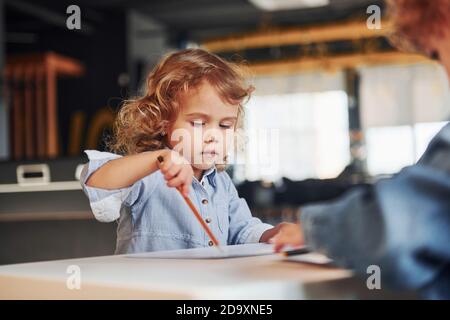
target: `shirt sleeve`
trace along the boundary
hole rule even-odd
[[[90,176],[97,170],[108,162],[112,160],[120,158],[122,156],[116,154],[94,150],[84,150],[90,160],[84,166],[80,176],[80,181],[83,191],[88,197],[91,209],[96,219],[102,222],[111,222],[117,220],[120,216],[120,212],[122,205],[132,206],[138,199],[143,185],[142,179],[130,186],[125,188],[115,189],[105,189],[88,186],[86,183]]]
[[[417,290],[426,298],[450,298],[450,277],[443,281],[443,277],[450,275],[450,125],[447,125],[432,142],[423,157],[416,165],[406,168],[392,178],[382,180],[371,186],[355,188],[337,200],[302,208],[301,219],[306,244],[316,250],[322,252],[333,258],[338,265],[354,269],[359,274],[367,276],[367,267],[374,264],[380,267],[382,281],[393,288]]]
[[[229,206],[229,217],[230,221],[229,234],[229,244],[236,245],[234,244],[258,243],[263,233],[267,230],[273,228],[272,225],[264,223],[259,218],[252,217],[251,212],[246,201],[238,196],[238,193],[231,179],[227,174],[229,180],[228,193],[230,197]]]

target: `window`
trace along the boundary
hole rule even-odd
[[[413,141],[412,128],[409,126],[400,126],[396,127],[391,127],[371,128],[366,131],[367,163],[369,174],[374,175],[395,173],[405,166],[410,165],[414,162]]]
[[[416,143],[415,148],[415,160],[418,161],[425,151],[428,145],[432,139],[448,122],[434,122],[430,123],[419,123],[414,126],[415,142]]]
[[[390,174],[396,173],[406,166],[414,164],[424,153],[430,141],[447,122],[436,122],[434,123],[419,123],[412,126],[383,127],[379,128],[371,128],[366,131],[367,159],[368,170],[371,175]]]
[[[331,178],[337,176],[350,161],[347,102],[347,94],[342,91],[328,91],[313,93],[292,93],[276,95],[253,96],[246,107],[246,123],[245,128],[248,139],[244,152],[245,161],[242,167],[236,166],[237,178],[252,180],[276,180],[282,177],[298,180],[308,178]]]
[[[361,110],[362,122],[365,129],[365,135],[367,151],[367,163],[369,175],[392,174],[397,172],[404,167],[414,164],[422,155],[433,136],[445,125],[449,116],[450,96],[446,74],[442,67],[432,64],[422,65],[369,67],[360,69],[361,79]]]

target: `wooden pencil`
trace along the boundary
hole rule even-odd
[[[195,207],[191,200],[183,194],[181,190],[177,188],[181,195],[199,222],[213,243],[216,247],[219,247],[219,243],[217,239],[212,232]],[[165,162],[164,161],[164,158],[162,156],[158,156],[157,160],[161,163]]]

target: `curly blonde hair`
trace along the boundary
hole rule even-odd
[[[145,89],[145,93],[141,96],[133,99],[125,100],[117,115],[113,129],[113,136],[108,145],[111,150],[120,154],[131,154],[162,149],[168,146],[166,133],[170,127],[171,123],[175,121],[180,110],[180,94],[198,86],[205,80],[215,88],[223,100],[230,104],[238,105],[238,127],[242,126],[243,110],[243,105],[250,97],[253,87],[246,84],[243,65],[226,61],[218,56],[201,49],[186,49],[166,55],[147,76]]]

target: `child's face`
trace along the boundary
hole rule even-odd
[[[238,105],[232,105],[227,103],[222,100],[215,88],[210,85],[207,81],[203,81],[199,87],[190,90],[180,97],[181,109],[169,132],[169,142],[171,147],[182,154],[192,165],[196,170],[206,170],[217,164],[223,164],[229,146],[233,138],[234,130],[236,125],[238,113]]]

